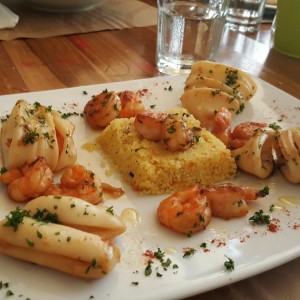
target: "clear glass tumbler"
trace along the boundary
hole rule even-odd
[[[156,59],[157,66],[160,72],[168,74],[182,74],[189,73],[193,63],[200,60],[214,60],[218,50],[221,36],[225,22],[225,18],[227,7],[227,0],[193,0],[189,1],[179,0],[158,0],[157,50]]]

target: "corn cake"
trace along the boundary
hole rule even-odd
[[[139,191],[143,194],[158,194],[171,193],[182,189],[185,187],[196,184],[214,184],[220,181],[231,178],[235,175],[236,169],[236,164],[229,151],[222,142],[205,129],[201,130],[199,139],[192,147],[187,150],[179,152],[171,152],[165,149],[163,143],[155,142],[144,139],[137,133],[133,124],[135,118],[127,119],[120,119],[113,120],[101,133],[97,141],[107,158],[109,162],[113,165],[114,169],[120,173],[125,181],[131,185],[134,189]],[[188,126],[193,126],[200,127],[199,122],[190,114],[186,119]]]

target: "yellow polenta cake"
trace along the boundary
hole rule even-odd
[[[146,194],[159,194],[175,192],[191,185],[198,184],[213,184],[220,181],[231,178],[235,175],[236,169],[236,164],[229,151],[222,142],[205,129],[200,130],[199,138],[192,147],[187,150],[178,152],[171,152],[165,149],[164,143],[150,141],[143,138],[137,133],[133,124],[135,118],[127,119],[120,118],[113,121],[102,131],[98,139],[98,143],[108,159],[116,171],[120,172],[125,181],[131,185],[134,189]],[[185,118],[188,126],[200,126],[199,122],[191,115]],[[180,112],[186,114],[186,110]]]

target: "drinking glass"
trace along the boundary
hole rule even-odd
[[[241,32],[253,32],[257,31],[258,27],[262,20],[263,15],[265,6],[265,0],[228,0],[229,4],[228,5],[228,12],[226,18],[227,22],[226,26],[233,30]]]
[[[157,66],[160,72],[168,74],[184,74],[189,73],[193,63],[200,60],[214,60],[218,50],[221,36],[225,22],[225,16],[227,8],[227,0],[193,0],[189,1],[183,0],[158,0],[157,52],[156,53],[156,60]]]

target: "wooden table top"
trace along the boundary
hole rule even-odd
[[[162,76],[155,68],[156,34],[156,26],[90,33],[66,36],[36,39],[22,39],[0,42],[0,91],[1,95],[78,86]],[[300,99],[300,59],[295,59],[281,54],[272,49],[272,34],[269,26],[265,25],[256,33],[246,35],[226,30],[221,42],[217,61],[242,69],[262,79],[292,95]],[[298,259],[276,269],[231,285],[190,299],[235,299],[284,299],[282,294],[278,294],[278,288],[285,290],[285,299],[296,299],[300,294],[299,285],[294,282],[300,282],[300,260]],[[278,282],[268,282],[268,276],[277,271],[278,277]],[[157,5],[155,0],[143,0],[152,5]]]
[[[160,75],[155,67],[156,35],[156,26],[89,33],[84,34],[36,39],[21,39],[9,41],[1,41],[0,46],[0,74],[2,79],[0,83],[0,94],[6,94],[35,91],[119,81],[152,77]],[[299,98],[300,98],[300,60],[285,56],[272,49],[272,36],[269,25],[255,34],[244,35],[230,31],[226,31],[222,40],[217,61],[228,64],[244,70]],[[151,4],[156,5],[156,0],[143,0]]]

